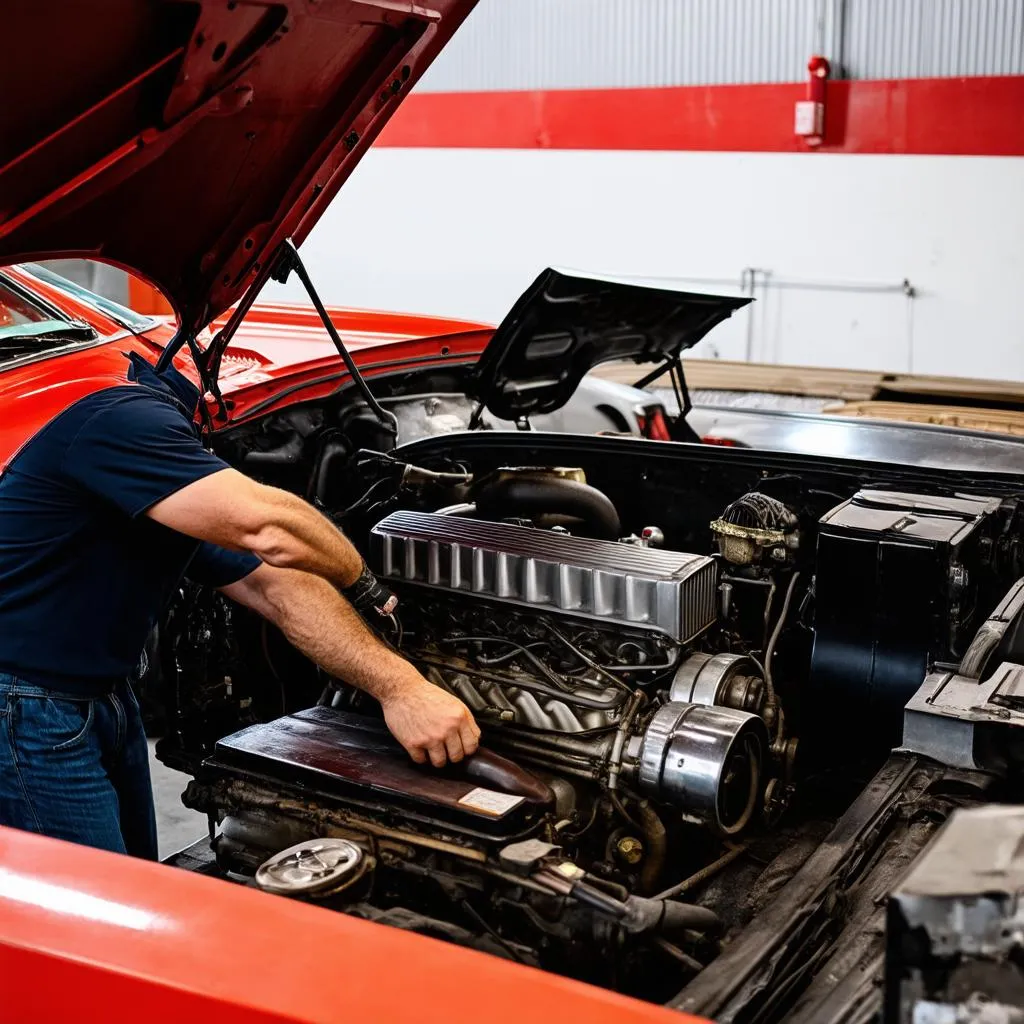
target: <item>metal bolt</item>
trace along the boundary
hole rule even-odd
[[[616,849],[617,856],[627,865],[636,865],[642,860],[644,853],[643,844],[637,837],[627,836],[620,839],[617,844]]]
[[[965,589],[969,582],[969,577],[968,570],[962,565],[955,563],[950,566],[949,573],[950,584],[954,592],[959,592]]]
[[[645,546],[656,548],[663,548],[665,541],[665,537],[663,532],[658,526],[647,526],[642,529],[641,534],[641,540]]]

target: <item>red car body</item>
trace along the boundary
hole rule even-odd
[[[126,352],[135,351],[153,361],[177,332],[172,318],[154,319],[151,326],[137,334],[76,297],[14,265],[1,272],[70,316],[93,327],[99,338],[92,345],[4,370],[0,364],[0,404],[5,412],[0,422],[0,469],[27,440],[73,402],[96,390],[125,383]],[[317,398],[345,383],[349,377],[312,307],[264,303],[253,308],[226,351],[220,381],[232,424],[243,421],[258,405],[261,412],[294,395],[303,400]],[[331,317],[362,372],[369,378],[403,368],[475,362],[494,331],[489,325],[438,317],[337,308],[330,308]],[[196,370],[188,354],[176,356],[177,367],[196,380]],[[224,323],[224,316],[210,326],[213,332]]]
[[[221,1024],[350,1021],[422,1024],[486,1021],[495,1024],[558,1020],[595,1024],[685,1024],[693,1018],[550,974],[427,938],[187,872],[0,827],[0,976],[6,981],[2,1019],[8,1022],[216,1019]]]
[[[95,340],[0,369],[0,471],[35,433],[77,400],[101,388],[125,384],[126,351],[156,359],[172,339],[210,344],[228,309],[265,283],[285,239],[301,242],[398,103],[473,7],[475,0],[310,0],[180,3],[121,0],[105,6],[100,25],[94,5],[58,1],[15,6],[4,22],[11,41],[45,39],[50,73],[39,75],[39,47],[13,42],[4,51],[4,127],[0,137],[0,264],[8,280],[95,331]],[[658,1007],[426,938],[167,868],[0,827],[0,977],[4,977],[3,1020],[179,1019],[199,1014],[223,1021],[498,1021],[547,1020],[638,1022],[682,1019]],[[220,376],[226,411],[213,427],[235,424],[291,398],[314,399],[344,383],[346,373],[311,309],[257,305],[224,353]],[[493,332],[484,325],[445,319],[338,309],[330,317],[366,375],[477,360]],[[136,271],[166,294],[178,316],[133,330],[101,309],[17,265],[56,256],[93,256]],[[190,356],[177,356],[182,371],[196,375]]]

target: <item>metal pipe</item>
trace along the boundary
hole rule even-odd
[[[756,285],[766,289],[844,292],[878,294],[904,294],[911,298],[916,297],[916,288],[906,279],[896,283],[787,279],[773,276],[770,270],[759,268],[745,268],[741,275],[740,290],[749,295],[753,294],[755,282],[747,277],[751,272],[763,278]],[[678,287],[685,284],[720,285],[736,287],[736,277],[730,278],[655,276],[644,279],[654,284]]]
[[[766,650],[769,637],[769,627],[770,615],[777,587],[773,576],[766,601],[763,619],[762,651]]]
[[[775,647],[787,617],[796,583],[802,574],[798,571],[793,573],[787,589],[782,608],[777,622],[765,651],[764,662],[765,683],[767,694],[767,700],[773,701],[775,697],[775,692],[772,680],[772,674],[771,663]]]
[[[538,693],[565,703],[599,711],[613,711],[620,707],[628,698],[624,695],[613,701],[603,701],[551,686],[547,686],[527,677],[521,678],[513,678],[503,677],[461,664],[456,665],[438,658],[431,658],[425,655],[417,653],[408,655],[410,660],[454,673],[476,676],[501,687],[512,687]]]
[[[527,733],[511,728],[502,729],[502,737],[527,747],[568,754],[573,757],[602,762],[609,758],[613,737],[606,733],[591,737],[582,737],[567,733]]]
[[[708,880],[730,864],[745,852],[747,845],[743,844],[730,849],[718,859],[677,884],[657,894],[653,898],[657,900],[665,900],[672,899],[687,892]]]
[[[595,782],[601,778],[602,768],[600,764],[555,750],[546,749],[506,738],[496,734],[488,739],[488,744],[499,750],[524,758],[539,766],[574,775]]]
[[[678,947],[661,937],[656,937],[654,940],[655,945],[661,949],[674,959],[685,966],[696,975],[704,970],[704,966],[701,962],[687,954]]]
[[[664,868],[667,855],[667,835],[664,823],[646,799],[639,802],[640,822],[642,826],[645,846],[645,855],[640,878],[641,889],[644,894],[650,893],[656,885]]]
[[[473,492],[473,497],[481,513],[488,518],[498,519],[515,514],[530,516],[545,514],[569,515],[584,520],[597,536],[610,540],[617,540],[621,535],[621,522],[616,508],[604,493],[589,485],[577,481],[554,477],[536,478],[512,476],[485,483]]]
[[[607,784],[610,791],[616,791],[618,783],[618,777],[621,769],[622,757],[626,741],[634,719],[644,698],[642,691],[637,690],[633,695],[616,731],[609,757],[608,776]]]
[[[288,269],[293,270],[299,278],[325,329],[346,366],[352,381],[361,393],[365,402],[379,422],[397,438],[398,432],[398,423],[395,415],[381,406],[371,391],[334,325],[305,267],[293,242],[289,239],[282,243],[281,265],[286,277]]]

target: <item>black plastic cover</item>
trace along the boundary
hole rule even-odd
[[[711,329],[751,302],[752,298],[705,295],[605,279],[571,276],[550,268],[543,271],[499,325],[479,361],[469,393],[500,419],[515,420],[556,410],[568,401],[584,376],[599,363],[630,359],[638,363],[668,363],[701,340]]]
[[[398,816],[423,821],[440,821],[467,833],[497,838],[518,834],[537,820],[554,798],[548,786],[524,769],[482,746],[472,758],[440,770],[414,764],[379,720],[326,707],[314,707],[269,722],[251,726],[218,741],[212,757],[203,764],[205,778],[229,774],[268,784],[277,784],[322,801],[366,810],[385,807]]]
[[[919,687],[932,663],[958,660],[953,645],[968,632],[977,604],[973,581],[979,554],[978,543],[999,504],[998,499],[967,496],[938,496],[864,490],[823,516],[819,526],[815,591],[815,635],[811,668],[813,693],[820,727],[813,732],[831,746],[848,741],[855,749],[872,737],[888,745],[898,742],[902,708]]]

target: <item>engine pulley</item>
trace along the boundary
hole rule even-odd
[[[694,653],[682,661],[673,678],[669,690],[669,701],[729,707],[763,716],[767,692],[761,670],[752,658],[740,654],[724,653],[714,654]]]
[[[766,726],[757,716],[730,708],[670,701],[658,709],[629,752],[634,757],[636,781],[641,789],[656,799],[680,807],[685,820],[711,828],[723,835],[735,835],[746,826],[757,808],[761,790],[762,763],[769,744]]]

